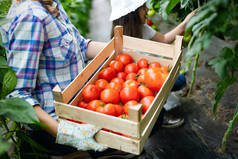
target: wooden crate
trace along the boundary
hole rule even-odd
[[[177,36],[174,45],[165,44],[147,40],[140,39],[122,35],[123,28],[119,26],[114,29],[114,37],[108,44],[70,84],[66,89],[62,90],[57,86],[53,89],[54,93],[55,101],[54,103],[56,112],[60,119],[71,119],[81,121],[95,125],[117,132],[129,135],[131,137],[126,137],[109,132],[101,130],[95,135],[96,141],[109,147],[138,155],[142,152],[145,143],[156,121],[172,87],[175,82],[180,69],[181,54],[182,36]],[[162,66],[165,65],[170,65],[171,70],[167,78],[159,92],[156,95],[152,104],[142,119],[141,118],[141,105],[136,106],[129,109],[129,120],[119,118],[92,111],[75,106],[82,98],[80,88],[84,86],[85,83],[94,83],[98,78],[99,71],[103,68],[108,66],[110,61],[116,57],[120,53],[125,51],[131,55],[136,62],[141,58],[146,58],[149,62],[156,61],[160,62]],[[146,55],[142,53],[148,53],[153,56]],[[101,66],[99,70],[96,69]]]

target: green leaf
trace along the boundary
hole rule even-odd
[[[17,80],[15,73],[11,68],[5,65],[0,65],[0,74],[1,72],[0,79],[1,87],[2,87],[0,91],[0,98],[3,98],[8,94],[15,88]]]
[[[225,35],[230,37],[231,40],[238,40],[238,24],[234,25],[233,25],[229,27],[228,26],[227,32],[226,30]]]
[[[1,129],[0,130],[0,146],[1,144],[0,149],[0,156],[4,153],[8,151],[6,150],[8,150],[10,145],[9,144],[9,143],[3,141],[2,138],[3,135]]]
[[[187,22],[186,29],[187,31],[191,31],[194,24],[195,25],[197,23],[198,23],[207,17],[208,17],[208,16],[211,12],[211,10],[209,9],[205,10],[200,10],[202,11],[198,10],[197,14],[192,17],[188,23]]]
[[[0,65],[7,65],[7,61],[6,61],[5,57],[1,56],[0,57]]]
[[[9,118],[14,121],[23,123],[34,124],[39,124],[39,121],[36,115],[36,113],[32,105],[31,105],[23,99],[17,98],[8,98],[10,99],[0,100],[0,116],[4,116],[7,118]]]
[[[181,8],[185,8],[187,5],[189,1],[190,0],[181,0]]]
[[[199,37],[200,38],[195,39],[191,47],[190,42],[189,45],[188,50],[185,56],[185,62],[189,61],[189,59],[193,57],[196,54],[201,52],[201,51],[209,46],[211,41],[211,34],[207,32],[206,32]],[[194,36],[195,35],[193,35],[192,40]]]
[[[235,78],[231,78],[227,77],[226,79],[222,80],[217,83],[217,86],[215,94],[215,100],[213,106],[213,113],[216,117],[216,112],[219,101],[220,101],[224,94],[226,89],[235,82]]]

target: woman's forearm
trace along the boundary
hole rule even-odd
[[[36,112],[37,116],[40,121],[41,122],[47,126],[48,127],[44,127],[42,128],[53,136],[56,137],[57,135],[58,126],[58,122],[54,119],[47,113],[38,105],[34,106],[34,108]]]
[[[172,30],[164,35],[165,37],[165,42],[168,43],[172,43],[175,39],[177,34],[178,35],[182,35],[184,33],[186,25],[185,23],[180,23],[177,27]]]
[[[90,59],[95,57],[106,45],[108,43],[100,42],[92,41],[90,42],[89,42],[87,50],[87,55]]]

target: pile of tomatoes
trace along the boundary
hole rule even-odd
[[[141,58],[136,63],[129,54],[125,53],[120,53],[115,59],[110,62],[108,67],[103,68],[99,73],[99,80],[98,78],[94,84],[88,84],[83,88],[82,93],[83,100],[79,101],[78,104],[79,107],[98,112],[109,115],[127,119],[128,117],[128,108],[142,103],[142,114],[145,114],[148,109],[153,101],[157,92],[159,91],[167,77],[169,73],[168,70],[168,66],[161,66],[159,62],[153,62],[149,63],[148,59]]]
[[[128,107],[137,105],[141,103],[143,107],[142,109],[143,115],[147,111],[150,105],[153,101],[156,94],[161,88],[169,73],[167,66],[161,66],[159,62],[153,62],[149,63],[147,59],[142,58],[135,62],[129,54],[125,53],[120,53],[115,59],[110,62],[108,67],[103,68],[99,73],[99,77],[94,84],[88,84],[83,88],[82,93],[83,100],[78,102],[78,106],[87,109],[109,115],[116,116],[120,116],[124,114],[128,115]]]

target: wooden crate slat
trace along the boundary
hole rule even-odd
[[[122,119],[120,118],[107,115],[93,111],[88,110],[83,108],[75,107],[77,106],[72,106],[68,104],[64,104],[59,102],[55,102],[56,112],[59,117],[67,119],[72,119],[77,121],[81,121],[95,125],[111,130],[112,130],[116,132],[120,132],[128,135],[134,137],[138,137],[139,123],[128,120]]]
[[[157,61],[160,62],[160,63],[163,67],[164,65],[172,67],[173,65],[173,61],[170,59],[163,58],[156,56],[158,57],[154,56],[149,56],[141,53],[133,52],[136,50],[131,51],[133,50],[129,51],[128,51],[130,55],[131,55],[135,62],[137,62],[139,59],[144,58],[148,60],[150,62],[148,63]]]
[[[123,35],[123,47],[126,48],[146,52],[157,55],[164,56],[169,58],[173,58],[174,56],[174,46],[172,45],[167,44],[163,43],[159,43],[154,41],[147,40],[135,38]]]
[[[150,134],[152,130],[154,125],[156,122],[160,112],[162,108],[163,107],[157,107],[157,110],[156,108],[155,112],[152,117],[148,124],[144,130],[144,133],[143,131],[142,136],[140,140],[140,153],[143,149],[144,145]],[[165,102],[167,98],[165,97],[160,101],[160,105],[163,105]]]
[[[109,132],[103,131],[99,131],[95,136],[96,141],[101,144],[105,145],[111,148],[112,148],[126,152],[138,155],[141,153],[140,146],[140,142],[139,140],[126,137],[115,134]]]
[[[90,63],[90,64],[87,65],[82,72],[80,72],[78,76],[74,79],[68,87],[66,87],[62,93],[63,95],[63,101],[64,103],[68,103],[72,98],[80,89],[85,83],[91,75],[102,63],[106,58],[108,56],[113,52],[114,48],[114,39],[112,39],[108,45],[98,54],[97,55]]]

